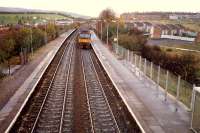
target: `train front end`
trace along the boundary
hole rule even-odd
[[[85,49],[90,48],[91,48],[91,35],[90,30],[83,30],[79,32],[78,39],[78,44],[79,48],[87,48]]]

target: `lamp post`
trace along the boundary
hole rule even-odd
[[[117,21],[117,47],[118,45],[119,33],[119,23]]]
[[[109,30],[108,27],[109,29],[109,24],[107,22],[107,46],[108,44],[108,33],[109,35],[108,30]]]
[[[100,21],[101,23],[101,41],[102,39],[103,32],[102,25],[103,27],[102,21]]]
[[[32,33],[33,35],[32,29],[32,25],[31,28],[31,46],[30,44],[31,50],[31,55],[33,58],[33,48],[32,43],[33,37]]]
[[[28,18],[28,13],[27,12],[25,13],[27,17],[27,24],[26,24],[30,29],[30,47],[29,49],[29,45],[27,51],[28,53],[30,49],[31,54],[31,56],[33,56],[33,52],[32,43],[32,23],[30,18]]]
[[[33,17],[33,21],[34,20],[32,24],[30,21],[30,28],[31,32],[30,30],[31,34],[31,46],[30,44],[31,50],[31,56],[33,56],[33,53],[34,51],[32,43],[33,43],[33,33],[32,29],[34,25],[34,21],[38,18],[37,17]]]
[[[47,27],[46,22],[48,21],[44,20],[43,21],[45,25],[45,39],[44,37],[45,41],[45,45],[47,42]]]
[[[116,20],[112,20],[112,22],[117,23],[117,54],[118,52],[118,47],[119,41],[118,43],[119,37],[119,22]]]
[[[118,49],[119,45],[118,47],[119,43],[119,23],[117,21],[117,52],[118,54]]]
[[[117,23],[117,46],[118,44],[119,32],[119,22],[116,20],[112,20],[112,22]]]

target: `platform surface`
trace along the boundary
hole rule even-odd
[[[175,99],[168,97],[167,101],[164,101],[163,95],[164,95],[162,90],[156,91],[155,85],[147,79],[141,79],[130,70],[126,65],[123,60],[118,60],[116,56],[109,50],[107,46],[100,41],[94,33],[92,34],[93,41],[92,46],[105,69],[123,99],[129,110],[135,118],[137,122],[142,129],[143,132],[149,133],[153,132],[154,133],[186,133],[190,132],[189,127],[190,129],[190,113],[181,105],[177,105]],[[175,107],[177,107],[179,111],[175,111]]]
[[[12,122],[15,117],[19,112],[25,102],[26,101],[27,101],[31,94],[34,90],[37,84],[41,78],[46,69],[53,59],[59,49],[66,38],[71,34],[73,30],[69,30],[69,31],[63,34],[59,37],[45,46],[44,50],[47,52],[45,56],[40,62],[38,65],[28,77],[24,82],[16,91],[14,94],[0,111],[0,132],[2,132],[6,131],[6,130]]]

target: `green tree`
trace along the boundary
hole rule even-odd
[[[22,25],[23,23],[22,19],[20,19],[22,18],[18,19],[18,24]]]
[[[45,32],[37,28],[35,30],[34,28],[32,33],[33,35],[33,39],[32,37],[33,41],[32,39],[33,48],[36,49],[40,47],[44,44],[45,44],[45,39],[44,41],[45,36]]]
[[[54,25],[53,24],[49,24],[48,23],[47,28],[46,30],[47,34],[49,40],[53,40],[56,36],[56,29]]]
[[[23,28],[18,31],[13,31],[13,38],[15,39],[16,45],[15,49],[17,54],[18,54],[23,51],[22,50],[22,49],[26,49],[26,52],[30,52],[31,50],[31,29],[29,28]]]
[[[1,46],[1,50],[2,50],[0,53],[1,53],[1,57],[0,57],[3,62],[7,61],[8,63],[9,73],[10,75],[10,63],[9,58],[11,57],[12,53],[13,49],[14,51],[15,42],[12,38],[11,39],[9,35],[9,38],[4,38],[3,42]]]
[[[14,39],[13,38],[12,34],[10,33],[7,34],[2,38],[0,42],[1,57],[0,61],[1,59],[1,62],[6,60],[12,56],[13,55],[13,51],[16,44]]]

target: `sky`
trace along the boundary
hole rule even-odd
[[[196,12],[200,12],[200,0],[0,0],[0,6],[3,7],[18,7],[22,8],[41,9],[50,10],[63,11],[72,12],[80,14],[94,17],[98,16],[100,12],[104,9],[109,8],[113,9],[116,13],[118,15],[124,12],[132,12],[137,11],[141,12],[148,11],[175,11]]]

